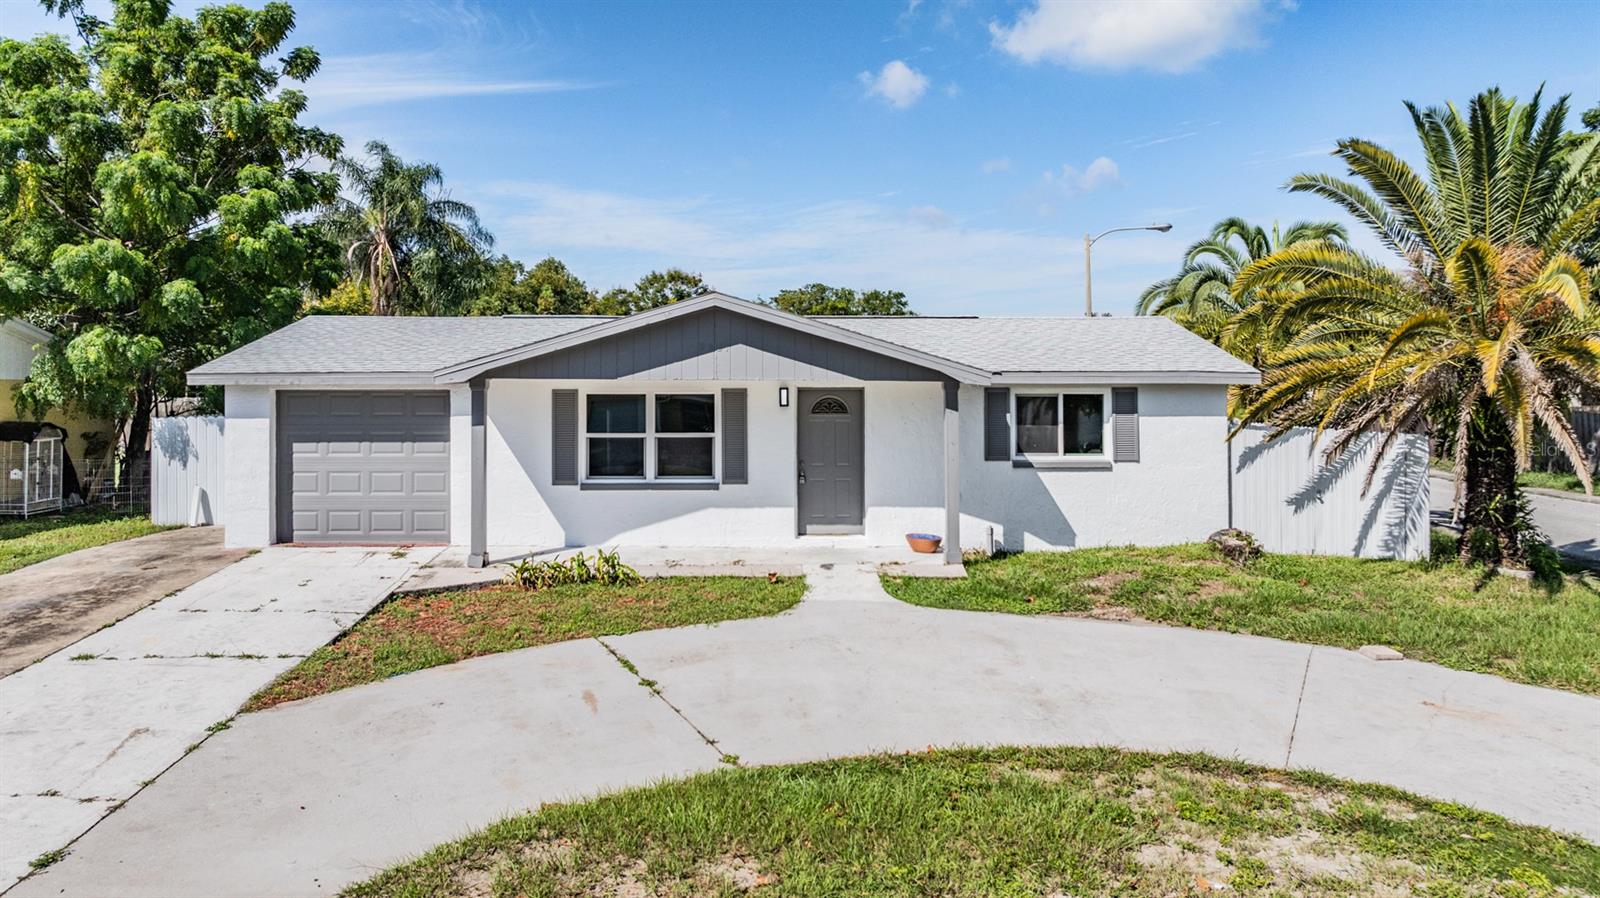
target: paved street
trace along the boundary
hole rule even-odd
[[[1547,491],[1527,494],[1534,508],[1534,520],[1556,548],[1569,555],[1600,564],[1600,501],[1579,495],[1570,497],[1554,495]],[[1431,507],[1436,520],[1448,521],[1453,490],[1452,481],[1445,476],[1433,472],[1430,476]]]

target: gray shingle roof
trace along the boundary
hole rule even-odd
[[[1166,319],[1151,317],[1112,318],[824,317],[814,321],[993,375],[1037,379],[1100,375],[1100,383],[1117,375],[1137,376],[1146,383],[1171,374],[1174,381],[1197,379],[1209,382],[1253,382],[1257,373],[1248,365]],[[429,380],[445,370],[550,340],[615,319],[599,316],[413,317],[310,316],[190,371],[192,382],[315,382],[319,379],[412,382]]]
[[[610,319],[600,316],[394,317],[311,315],[192,370],[191,375],[283,374],[430,374],[435,370],[486,355],[541,341]]]
[[[1250,366],[1164,317],[1085,318],[877,317],[830,317],[821,319],[840,327],[996,373],[1089,372],[1187,372],[1248,375],[1254,372]]]

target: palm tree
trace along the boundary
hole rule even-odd
[[[1267,421],[1282,429],[1302,425],[1344,430],[1328,449],[1329,460],[1354,447],[1365,433],[1383,434],[1366,474],[1369,487],[1383,453],[1400,432],[1429,431],[1444,445],[1454,461],[1456,515],[1465,527],[1462,558],[1493,563],[1525,564],[1536,541],[1515,477],[1527,465],[1537,426],[1543,425],[1592,491],[1589,467],[1566,414],[1567,398],[1600,382],[1600,316],[1592,301],[1592,275],[1573,252],[1594,244],[1600,215],[1600,135],[1565,132],[1566,97],[1540,115],[1539,94],[1526,105],[1493,89],[1474,97],[1464,117],[1454,106],[1421,110],[1408,103],[1428,168],[1428,179],[1384,148],[1358,138],[1341,141],[1334,153],[1360,182],[1307,173],[1292,178],[1287,189],[1326,197],[1364,224],[1405,263],[1398,271],[1346,246],[1320,240],[1288,246],[1245,267],[1233,283],[1234,296],[1277,290],[1269,325],[1284,348],[1272,352],[1262,388],[1241,411],[1242,424]]]
[[[1284,231],[1274,222],[1271,233],[1236,216],[1218,221],[1207,237],[1191,245],[1185,253],[1183,266],[1178,274],[1149,286],[1139,298],[1135,314],[1168,316],[1194,332],[1252,362],[1260,349],[1241,331],[1231,346],[1223,341],[1229,321],[1261,300],[1257,291],[1235,297],[1231,287],[1240,269],[1287,246],[1311,240],[1343,241],[1348,238],[1344,226],[1331,222],[1294,222]]]
[[[343,156],[332,163],[346,190],[322,215],[323,225],[344,250],[350,276],[371,295],[373,314],[390,315],[405,311],[446,312],[457,297],[446,296],[448,285],[458,280],[448,272],[469,267],[494,241],[470,205],[450,198],[443,188],[443,172],[430,163],[405,163],[379,140],[366,144],[371,165]]]

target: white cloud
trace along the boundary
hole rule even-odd
[[[1100,156],[1093,160],[1086,168],[1081,171],[1071,165],[1063,165],[1059,173],[1050,171],[1045,172],[1044,179],[1046,183],[1055,187],[1067,195],[1091,192],[1106,187],[1118,186],[1122,183],[1119,167],[1116,162],[1108,157]]]
[[[1261,27],[1273,13],[1265,0],[1146,0],[1136,3],[1117,0],[1076,0],[1072,3],[1037,0],[1033,8],[1022,13],[1012,25],[995,22],[989,25],[996,47],[1026,63],[1050,62],[1085,69],[1144,69],[1173,73],[1192,70],[1203,62],[1230,49],[1256,44]]]
[[[385,53],[379,54],[325,58],[319,72],[301,87],[310,98],[312,110],[317,113],[414,100],[448,97],[547,93],[591,89],[602,85],[595,83],[556,79],[500,79],[480,77],[442,63],[436,53]]]
[[[527,260],[555,254],[598,289],[631,282],[646,271],[676,265],[703,273],[710,284],[735,295],[754,298],[809,282],[904,290],[917,310],[928,313],[1075,314],[1077,294],[1064,285],[1081,284],[1081,237],[1024,229],[963,227],[937,207],[906,208],[876,200],[841,200],[799,206],[733,204],[704,197],[648,198],[546,183],[501,182],[462,192],[462,198],[479,205],[500,238],[498,249]],[[1127,312],[1153,267],[1169,266],[1172,247],[1152,241],[1124,241],[1095,254],[1097,280],[1108,308]]]
[[[998,157],[983,161],[980,166],[980,171],[984,174],[991,174],[1009,172],[1012,167],[1012,160],[1008,157]]]
[[[908,108],[919,100],[929,87],[929,79],[899,59],[886,63],[877,74],[862,72],[858,77],[865,89],[866,95],[881,98],[896,108]]]

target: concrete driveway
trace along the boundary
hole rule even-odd
[[[775,617],[569,643],[478,658],[243,716],[76,843],[67,858],[7,895],[260,896],[324,894],[505,815],[554,801],[714,768],[725,751],[755,764],[961,744],[1108,744],[1155,750],[1189,750],[1388,783],[1600,839],[1600,700],[1407,661],[1374,662],[1350,652],[1237,635],[1086,620],[940,611],[902,605],[884,594],[870,570],[808,570],[811,590],[799,608]],[[665,700],[639,685],[640,675],[658,681]],[[613,652],[637,666],[639,674],[626,671]]]
[[[414,550],[406,557],[392,556],[389,550],[284,548],[268,549],[244,559],[0,681],[0,883],[8,884],[28,871],[29,861],[74,839],[184,756],[186,748],[205,739],[211,726],[231,717],[249,696],[309,652],[329,641],[383,599],[394,586],[438,549]],[[109,891],[103,883],[90,891],[104,896]]]
[[[245,556],[246,551],[223,549],[220,527],[180,528],[69,553],[0,576],[0,677],[10,674],[179,589],[184,588]]]

